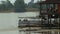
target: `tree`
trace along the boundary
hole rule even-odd
[[[8,10],[13,8],[13,7],[12,3],[8,0],[7,0],[6,5],[6,9]]]
[[[34,1],[35,0],[30,0],[32,1],[28,3],[28,7],[33,8],[39,8],[41,6],[38,4],[39,2],[38,0],[35,4]]]
[[[0,10],[3,11],[12,9],[13,7],[12,3],[8,0],[6,1],[2,1],[2,3],[0,5]]]
[[[25,3],[25,8],[29,7],[27,6],[29,5]]]
[[[25,8],[24,0],[16,0],[14,4],[15,8],[15,12],[25,12],[26,11]]]
[[[32,8],[34,3],[33,4],[34,0],[31,0],[28,4],[29,8]]]
[[[5,1],[2,1],[2,4],[0,4],[0,10],[3,11],[4,11],[6,7],[5,6]]]

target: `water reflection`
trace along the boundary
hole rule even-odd
[[[22,29],[18,28],[20,29],[9,29],[6,31],[7,30],[3,31],[0,30],[0,34],[60,34],[60,30],[59,32],[57,31],[52,31],[54,30],[50,31],[45,31],[39,30],[35,31],[31,30],[26,30],[26,28],[20,28]]]
[[[49,31],[44,32],[40,32],[28,31],[19,31],[19,34],[59,34],[60,32],[52,31],[53,32]]]
[[[19,31],[19,34],[43,34],[41,33],[35,33],[32,31]]]

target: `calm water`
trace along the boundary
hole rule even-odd
[[[3,31],[5,32],[0,32],[0,34],[40,34],[42,33],[37,33],[31,32],[30,33],[28,32],[21,31],[23,32],[15,31]]]
[[[17,17],[35,17],[40,14],[37,13],[39,12],[27,12],[23,13],[0,13],[0,34],[23,34],[27,32],[19,32],[19,30],[15,30],[11,31],[12,30],[8,31],[4,31],[5,29],[14,28],[12,29],[17,28],[18,24],[18,22],[19,18]],[[2,32],[2,30],[3,30],[3,31]]]

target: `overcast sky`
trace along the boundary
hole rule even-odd
[[[32,0],[24,0],[26,4],[27,3],[31,1]],[[12,4],[13,2],[14,4],[15,0],[10,0]],[[34,2],[37,2],[37,0],[34,0]],[[1,1],[7,1],[5,0],[0,0]]]

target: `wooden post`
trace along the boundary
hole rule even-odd
[[[60,4],[58,4],[58,14],[60,14]]]

